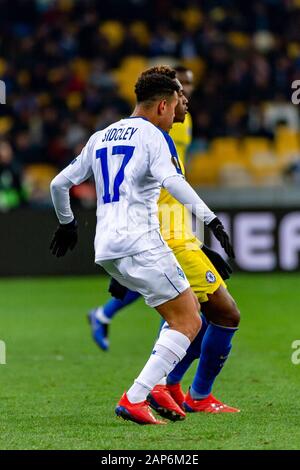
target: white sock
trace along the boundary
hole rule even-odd
[[[109,324],[111,321],[112,320],[105,316],[103,309],[103,307],[99,306],[101,307],[98,307],[95,313],[95,317],[102,323],[105,324]]]
[[[167,376],[182,359],[185,355],[190,343],[190,341],[186,335],[174,330],[169,329],[161,334],[154,346],[151,356],[138,377],[127,393],[128,400],[132,403],[136,403],[144,401],[148,394],[161,379]]]
[[[160,335],[164,334],[167,330],[168,332],[169,327],[166,321],[161,328]],[[156,385],[163,385],[163,386],[167,385],[167,377],[163,377]]]

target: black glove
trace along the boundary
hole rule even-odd
[[[120,284],[120,283],[113,278],[111,278],[111,279],[108,291],[111,293],[112,297],[114,297],[120,300],[124,300],[125,297],[128,291],[128,289]]]
[[[235,256],[233,248],[230,242],[228,234],[227,234],[223,225],[219,218],[216,217],[216,218],[211,221],[207,226],[211,229],[215,236],[218,240],[228,256],[231,258],[235,258]]]
[[[55,257],[61,257],[65,255],[68,249],[73,250],[77,242],[78,238],[78,232],[77,234],[78,225],[76,220],[74,217],[73,221],[67,224],[60,224],[55,232],[52,240],[50,246],[50,250]]]
[[[213,250],[209,249],[207,246],[203,245],[202,250],[217,270],[221,276],[223,280],[229,279],[231,274],[233,272],[231,267],[222,257],[222,256]]]

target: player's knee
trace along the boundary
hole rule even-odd
[[[195,311],[195,313],[184,317],[185,318],[177,318],[176,321],[172,322],[172,328],[173,328],[181,332],[186,336],[188,337],[191,342],[193,341],[201,329],[202,323],[199,313]]]
[[[196,313],[190,322],[190,328],[189,337],[191,340],[192,341],[195,339],[198,334],[200,330],[202,325],[202,321],[200,315],[197,313]]]
[[[228,325],[226,326],[233,327],[238,327],[240,322],[240,312],[234,300],[233,299],[230,308],[228,309],[227,318]]]
[[[194,304],[197,311],[200,312],[200,307],[201,307],[197,296],[193,293]]]
[[[240,320],[240,312],[235,301],[231,295],[226,291],[225,296],[222,296],[222,302],[218,304],[218,308],[216,309],[217,313],[217,317],[214,321],[218,324],[229,327],[236,328],[239,326]]]

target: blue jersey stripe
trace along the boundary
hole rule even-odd
[[[172,158],[172,161],[176,169],[177,173],[183,175],[177,152],[176,147],[173,140],[169,134],[158,126],[155,126],[163,135],[168,145],[169,150]],[[150,121],[146,118],[142,116],[131,116],[122,119],[142,119],[149,122]]]
[[[158,130],[162,133],[168,145],[172,159],[172,161],[176,169],[177,173],[183,175],[177,152],[176,147],[173,140],[169,134],[165,131],[161,129],[162,128],[156,126]]]

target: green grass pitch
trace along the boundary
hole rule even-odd
[[[272,275],[235,275],[229,283],[230,290],[238,302],[242,315],[240,331],[236,336],[231,356],[214,388],[215,395],[228,403],[241,408],[241,414],[214,415],[190,414],[184,422],[170,423],[166,426],[141,426],[115,418],[114,407],[123,392],[132,382],[144,364],[151,350],[159,322],[157,313],[146,307],[142,299],[125,310],[115,319],[111,332],[111,352],[102,353],[91,340],[86,315],[89,308],[106,300],[107,278],[101,277],[0,280],[0,339],[5,341],[7,350],[7,365],[0,365],[0,449],[185,449],[300,449],[300,416],[299,393],[300,367],[291,363],[292,342],[300,337],[299,306],[296,300],[299,296],[299,275]],[[183,384],[186,389],[191,381],[196,363],[187,374]]]

